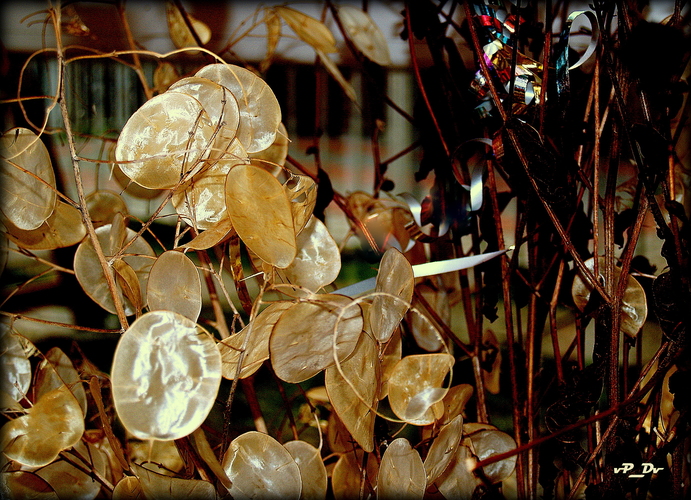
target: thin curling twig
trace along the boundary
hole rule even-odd
[[[57,56],[59,72],[59,102],[72,162],[82,221],[86,227],[88,236],[92,244],[103,272],[109,290],[112,297],[117,316],[123,332],[128,328],[128,322],[123,303],[121,294],[117,287],[113,270],[107,260],[98,239],[88,210],[77,152],[67,106],[64,77],[66,69],[66,65],[61,36],[61,5],[58,1],[56,9],[51,9],[50,13],[55,29],[57,45]]]

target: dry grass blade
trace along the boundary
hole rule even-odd
[[[202,460],[206,463],[209,468],[225,488],[229,489],[232,484],[229,478],[228,478],[215,453],[207,439],[204,431],[201,427],[194,431],[192,435],[194,443],[194,447]]]
[[[0,210],[7,219],[18,228],[27,231],[39,228],[53,212],[57,199],[55,177],[49,153],[42,141],[30,130],[23,128],[14,128],[0,136],[0,185],[4,191],[0,199]]]
[[[118,258],[113,261],[112,266],[117,288],[122,291],[123,296],[131,306],[137,316],[140,314],[144,306],[143,298],[145,295],[142,291],[138,275],[130,265],[122,259]]]
[[[176,312],[196,322],[201,311],[202,305],[201,280],[196,266],[186,255],[178,251],[172,250],[165,252],[159,256],[151,267],[147,284],[147,302],[150,310],[167,310]]]
[[[120,419],[127,430],[140,439],[172,440],[187,436],[200,426],[213,406],[221,379],[221,357],[212,338],[188,318],[170,311],[153,311],[140,316],[121,337],[115,352],[111,374],[115,408]]]
[[[362,332],[363,320],[360,307],[348,297],[328,294],[314,296],[313,301],[298,302],[285,311],[275,326],[271,336],[269,346],[272,365],[278,377],[287,382],[298,383],[308,379],[334,364],[334,353],[342,362],[353,353]]]
[[[200,233],[187,243],[181,246],[180,248],[186,248],[194,250],[205,250],[214,247],[229,237],[232,230],[232,223],[229,218],[224,218],[213,224],[207,229]]]
[[[299,499],[301,492],[301,479],[299,467],[288,451],[280,443],[270,436],[254,431],[243,433],[232,441],[229,448],[223,458],[222,464],[232,483],[230,494],[236,499],[266,498]]]
[[[361,334],[353,354],[339,365],[332,366],[326,369],[325,378],[326,389],[334,410],[357,443],[367,452],[372,452],[374,448],[374,428],[381,376],[378,355],[377,343],[368,334]]]
[[[101,230],[107,236],[101,245],[105,255],[111,256],[116,254],[124,245],[128,236],[128,230],[126,226],[126,221],[123,215],[119,213],[116,213],[108,230]]]
[[[382,458],[377,481],[377,499],[401,498],[406,500],[423,499],[427,485],[425,468],[418,452],[412,448],[408,440],[404,438],[398,438],[390,443]]]
[[[264,20],[267,31],[267,49],[266,54],[260,65],[261,71],[265,72],[271,64],[277,46],[281,36],[281,24],[280,19],[273,9],[268,8],[264,10]]]
[[[356,105],[358,105],[357,95],[353,87],[346,79],[338,67],[330,57],[325,52],[320,49],[315,49],[320,61],[326,69],[337,82],[351,101]]]

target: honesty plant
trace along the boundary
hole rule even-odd
[[[0,323],[0,491],[9,498],[579,498],[587,478],[594,498],[647,494],[643,483],[628,487],[614,477],[617,459],[634,449],[655,471],[676,479],[665,491],[680,492],[689,472],[680,436],[687,429],[688,219],[678,199],[673,154],[684,120],[672,123],[641,75],[624,87],[620,74],[639,74],[611,62],[612,10],[600,1],[589,12],[568,12],[563,5],[545,15],[516,3],[407,2],[400,35],[409,44],[411,69],[425,110],[412,118],[378,88],[378,97],[416,126],[420,137],[388,160],[381,160],[382,119],[372,122],[373,190],[339,194],[330,183],[329,170],[338,166],[321,164],[318,136],[311,148],[317,173],[290,155],[294,148],[279,101],[265,77],[287,39],[312,47],[316,62],[358,109],[364,103],[332,56],[343,49],[333,33],[337,29],[362,73],[393,65],[386,38],[366,9],[327,3],[321,21],[290,6],[260,6],[239,38],[217,53],[208,49],[212,30],[170,1],[165,12],[172,42],[178,49],[168,55],[139,48],[132,38],[123,3],[116,6],[130,49],[102,51],[64,43],[64,36],[92,36],[73,6],[50,6],[45,23],[55,31],[56,45],[28,59],[48,54],[57,61],[59,83],[53,96],[28,96],[20,84],[10,103],[23,113],[0,137],[2,271],[15,272],[6,254],[44,267],[5,288]],[[99,57],[132,68],[146,97],[115,136],[76,133],[66,68]],[[34,285],[57,273],[102,311],[102,324],[70,324],[36,317],[15,304],[35,291]],[[337,208],[369,256],[376,256],[376,276],[347,283],[342,278],[350,255],[333,235],[324,209]],[[656,277],[633,266],[636,243],[650,210],[663,241],[661,252],[670,269]],[[420,196],[395,192],[389,164],[419,148],[420,181],[434,173],[432,187]],[[22,320],[77,330],[72,349],[35,345],[22,330]],[[646,363],[629,366],[629,351],[649,326],[654,308],[664,336]],[[80,334],[118,336],[105,371],[92,363],[80,348]],[[261,27],[267,56],[253,65],[234,57],[233,47]],[[581,104],[570,84],[593,57],[595,94]],[[581,15],[590,23],[584,53],[569,63],[571,26]],[[110,165],[112,176],[107,187],[85,181],[87,165]],[[632,6],[616,6],[623,26],[620,51],[634,32]],[[624,102],[651,93],[630,132]],[[34,123],[25,107],[31,99],[49,101],[43,123]],[[423,77],[416,40],[424,40],[436,65]],[[584,137],[576,144],[564,117],[579,113]],[[568,312],[576,332],[567,341],[556,314]],[[552,24],[560,11],[565,22],[559,40],[552,48]],[[617,169],[636,164],[635,181],[619,182]],[[133,215],[132,198],[147,201],[148,213],[143,219]],[[66,154],[73,170],[56,169],[55,154]],[[59,130],[48,127],[50,113],[61,112]],[[459,46],[476,58],[468,73]],[[88,144],[102,145],[98,158],[87,158]],[[141,60],[151,58],[158,69],[147,75]],[[508,217],[516,229],[506,244]],[[499,398],[511,401],[501,416]],[[515,216],[503,212],[512,202]]]

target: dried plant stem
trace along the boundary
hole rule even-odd
[[[461,296],[469,339],[469,342],[472,347],[471,361],[476,391],[476,402],[477,418],[479,422],[488,423],[489,419],[487,411],[485,396],[484,382],[480,360],[482,344],[482,334],[477,329],[478,323],[475,321],[473,304],[471,294],[471,289],[468,278],[467,269],[463,269],[458,272],[460,285]]]
[[[83,326],[40,319],[27,316],[20,314],[12,313],[4,311],[0,311],[0,315],[12,318],[12,320],[25,320],[48,325],[64,328],[82,331],[86,331],[98,333],[121,333],[122,329],[102,329]]]
[[[539,197],[541,202],[561,240],[564,246],[570,254],[582,277],[588,284],[589,287],[597,291],[601,296],[605,302],[610,303],[611,299],[595,276],[585,265],[583,260],[574,246],[568,234],[549,203],[543,197]],[[529,179],[531,186],[536,194],[540,191],[533,176],[530,173],[530,164],[528,159],[524,154],[522,146],[518,137],[514,130],[508,130],[510,141]]]
[[[447,158],[451,158],[451,151],[447,144],[424,86],[422,80],[418,61],[415,50],[415,44],[409,5],[406,5],[405,12],[405,18],[411,62],[414,76],[427,109],[442,147]]]
[[[112,493],[115,487],[93,467],[86,467],[81,463],[69,457],[68,454],[72,454],[85,463],[89,462],[75,450],[71,448],[71,450],[60,452],[59,457],[63,460],[101,484],[106,490]]]
[[[591,453],[586,463],[571,489],[567,500],[573,500],[575,496],[579,491],[580,486],[584,480],[586,475],[590,471],[590,466],[595,460],[601,451],[603,447],[609,440],[616,425],[619,421],[619,417],[615,415],[613,418],[611,423],[597,442],[597,444]]]
[[[215,321],[217,329],[222,339],[228,338],[230,335],[230,330],[228,327],[222,305],[221,305],[214,281],[210,270],[212,267],[210,259],[208,255],[205,251],[200,250],[196,252],[203,265],[203,273],[205,281],[214,313]]]
[[[536,438],[535,405],[535,383],[536,359],[535,345],[539,340],[536,330],[536,317],[537,301],[538,297],[535,294],[531,294],[528,307],[527,330],[525,344],[525,350],[527,354],[526,365],[526,400],[524,408],[526,431],[529,442],[533,442]],[[536,458],[535,448],[530,447],[527,453],[527,462],[526,466],[528,477],[527,489],[526,493],[529,498],[534,498],[535,482],[538,476],[537,471],[538,464]]]
[[[373,251],[379,254],[380,252],[379,248],[369,230],[360,219],[357,218],[349,208],[345,197],[339,193],[334,191],[334,197],[333,201],[346,216],[357,228],[361,230]],[[309,176],[313,181],[318,182],[318,177],[310,172],[307,168],[294,158],[288,155],[286,161],[293,165],[302,173]]]
[[[605,443],[607,443],[610,435],[619,421],[619,417],[615,415],[596,446],[591,452],[582,471],[579,475],[574,484],[567,500],[573,500],[578,492],[580,486],[584,480],[590,466],[594,461],[600,452]],[[667,350],[670,344],[666,342],[656,352],[640,375],[636,383],[628,394],[628,399],[633,400],[636,393],[636,389],[643,381],[648,373]],[[643,391],[647,389],[644,386]],[[648,383],[646,387],[650,387]]]
[[[591,207],[593,223],[593,254],[597,257],[600,251],[599,245],[600,243],[600,213],[599,209],[600,205],[599,185],[600,177],[600,140],[601,132],[600,101],[599,89],[600,85],[600,58],[598,53],[593,75],[592,90],[594,113],[594,131],[593,152],[592,156],[593,160],[593,175],[591,195]],[[599,259],[596,258],[594,262],[594,274],[598,277],[599,269]]]
[[[476,388],[476,393],[477,421],[480,423],[489,423],[489,416],[487,410],[486,397],[482,372],[482,368],[480,362],[480,355],[478,353],[473,355],[471,358]]]
[[[546,199],[539,197],[562,242],[571,255],[583,278],[591,288],[596,289],[607,303],[611,300],[593,274],[586,267],[583,260],[577,252],[564,228]],[[474,51],[479,62],[483,76],[489,87],[489,91],[495,106],[503,121],[507,121],[507,114],[503,107],[489,71],[475,26],[474,19],[468,2],[464,2],[465,11],[471,36]],[[534,191],[539,194],[539,190],[535,180],[530,173],[529,163],[515,130],[509,128],[507,132],[511,143],[528,177]]]
[[[0,307],[4,307],[5,304],[14,296],[26,287],[32,283],[49,274],[55,270],[53,269],[48,269],[28,279],[22,283],[16,286],[0,303]]]
[[[520,30],[523,23],[517,22],[515,27],[515,31],[511,34],[511,39],[509,44],[512,48],[511,53],[511,58],[510,75],[508,94],[504,104],[508,117],[513,117],[513,107],[515,86],[518,52],[517,41],[519,37]],[[511,14],[517,17],[516,6],[517,5],[511,4]]]
[[[393,154],[392,156],[381,162],[382,167],[388,166],[391,163],[413,151],[419,147],[420,147],[421,142],[418,138],[409,145],[397,153]]]
[[[293,440],[299,440],[299,434],[295,420],[292,410],[291,403],[288,398],[285,389],[283,385],[283,381],[276,375],[272,367],[268,367],[274,379],[282,401],[284,406],[285,412],[288,418],[290,425],[292,433]]]
[[[125,33],[129,45],[132,50],[135,50],[132,55],[134,62],[134,70],[139,79],[145,94],[147,101],[153,97],[153,92],[147,81],[141,66],[139,55],[136,51],[136,45],[133,37],[131,31],[125,10],[125,4],[124,0],[117,0],[117,8]]]
[[[545,14],[545,30],[544,45],[542,51],[543,58],[542,59],[541,92],[539,105],[540,109],[539,120],[539,126],[538,130],[541,137],[544,137],[544,129],[547,111],[548,89],[550,84],[549,75],[550,60],[552,44],[552,25],[553,21],[552,17],[552,0],[547,0],[544,2]]]
[[[118,319],[123,332],[128,326],[128,322],[120,292],[117,287],[113,271],[104,254],[98,239],[87,207],[79,162],[71,126],[71,121],[68,113],[64,78],[66,66],[61,37],[61,8],[59,2],[57,8],[50,11],[54,26],[57,42],[57,56],[59,71],[59,102],[72,162],[82,221],[86,227],[89,238],[92,244],[104,274],[108,288],[111,294]]]
[[[250,410],[255,426],[256,430],[265,434],[268,434],[268,429],[262,413],[261,408],[254,384],[254,376],[240,379],[240,382]]]
[[[223,413],[224,424],[223,427],[223,436],[221,446],[221,456],[225,453],[230,443],[231,419],[232,407],[241,373],[245,355],[247,350],[252,333],[253,320],[259,312],[265,290],[268,284],[265,280],[254,303],[251,314],[246,335],[243,342],[238,359],[236,372],[231,384],[229,395]],[[256,405],[251,409],[257,430],[264,429],[264,431],[260,431],[266,433],[266,425],[257,402],[256,404],[249,401],[252,397],[256,402],[256,394],[252,386],[248,398],[248,402],[251,406]],[[245,391],[246,397],[249,394]]]
[[[205,251],[198,251],[197,253],[204,264],[204,273],[205,279],[215,315],[217,328],[222,338],[225,339],[229,337],[230,333],[214,282],[209,269],[212,269],[210,259],[208,255]],[[261,410],[254,386],[252,377],[244,379],[240,379],[242,389],[248,403],[257,430],[268,435],[268,430],[264,419]],[[233,389],[235,388],[238,380],[251,330],[249,330],[242,349],[238,364],[238,371],[232,385]],[[231,300],[227,297],[237,317],[239,318],[239,314]],[[227,405],[227,410],[232,404],[232,399],[230,396]],[[221,282],[220,276],[216,275],[217,279]],[[229,424],[229,413],[226,420]],[[231,390],[231,394],[234,395],[234,390]],[[224,428],[224,438],[226,435]]]
[[[468,357],[472,357],[473,353],[450,327],[443,321],[439,315],[429,303],[424,296],[416,287],[414,291],[415,300],[419,301],[422,306],[439,328],[443,330],[445,335],[454,341],[454,342]]]
[[[630,405],[639,401],[655,386],[664,375],[669,367],[674,363],[674,359],[668,356],[663,358],[663,354],[667,353],[670,346],[670,342],[665,342],[657,351],[648,364],[648,368],[642,373],[634,387],[630,392],[626,399],[616,404],[612,405],[605,410],[566,426],[548,435],[537,438],[522,446],[500,454],[493,455],[477,463],[475,468],[480,468],[518,454],[528,449],[532,449],[549,440],[579,428],[602,420],[616,413]],[[660,365],[651,379],[640,389],[635,389],[641,384],[645,378],[647,371],[655,365],[660,360]],[[611,421],[610,426],[614,425]],[[615,416],[615,420],[619,417]]]
[[[236,291],[242,307],[246,314],[250,315],[252,310],[252,299],[246,284],[242,262],[240,246],[240,239],[235,230],[232,230],[228,243],[228,253],[229,257],[227,264],[234,282]],[[220,249],[217,253],[217,258],[220,257]]]
[[[211,483],[212,479],[215,475],[208,466],[192,443],[189,435],[175,440],[174,443],[180,456],[188,469],[195,472],[205,481]]]
[[[619,351],[621,328],[621,309],[625,287],[615,286],[614,279],[615,258],[614,251],[614,203],[619,161],[619,149],[616,126],[615,128],[611,147],[610,160],[605,191],[604,235],[605,239],[605,281],[607,293],[614,299],[610,309],[611,316],[611,324],[608,375],[606,379],[606,384],[608,388],[608,398],[609,404],[617,404],[621,398],[620,391],[620,384]],[[628,274],[620,274],[619,284],[623,286],[628,280]]]
[[[63,267],[57,264],[51,262],[26,250],[20,249],[9,248],[9,250],[26,256],[40,263],[51,267],[51,270],[55,271],[64,272],[64,273],[74,275],[74,270]]]
[[[518,394],[518,378],[516,362],[516,351],[514,335],[510,281],[511,272],[509,266],[509,257],[504,254],[500,256],[501,262],[502,284],[502,296],[507,343],[512,409],[513,435],[518,447],[522,446],[520,400]],[[497,196],[497,184],[494,171],[494,162],[490,160],[487,164],[487,181],[489,189],[492,212],[498,247],[503,248],[507,247],[504,240],[503,226]],[[525,492],[524,455],[519,455],[516,465],[517,491],[520,498],[524,498]]]
[[[560,386],[564,383],[564,377],[561,353],[560,352],[559,339],[556,316],[560,289],[565,267],[565,263],[562,258],[559,263],[559,268],[557,278],[549,308],[550,331],[552,340],[557,377],[557,381]]]
[[[373,82],[373,78],[364,63],[364,59],[360,52],[353,43],[348,33],[345,29],[338,13],[338,11],[332,0],[326,0],[326,2],[349,50],[359,62],[364,74],[368,81]],[[372,86],[379,96],[383,99],[385,103],[410,123],[414,125],[415,121],[414,118],[393,101],[383,90],[376,86]]]
[[[476,323],[473,316],[474,310],[472,305],[470,285],[466,268],[458,272],[461,292],[461,301],[463,306],[465,321],[469,339],[471,345],[475,344],[478,333],[476,330]]]
[[[606,418],[620,410],[624,403],[610,407],[601,412],[564,427],[556,431],[551,434],[534,439],[523,445],[509,451],[493,455],[485,459],[478,462],[475,467],[476,469],[484,467],[534,448],[550,440],[584,426],[586,426]]]
[[[124,470],[129,470],[130,466],[125,457],[121,444],[118,440],[113,432],[110,420],[108,417],[103,403],[101,391],[101,382],[97,376],[91,376],[89,380],[89,388],[92,396],[97,407],[102,427],[107,439],[120,466]]]
[[[382,130],[378,120],[375,120],[374,132],[371,140],[373,156],[374,179],[373,194],[373,198],[378,198],[380,193],[381,187],[385,179],[384,174],[384,170],[382,167],[379,140],[379,136]]]

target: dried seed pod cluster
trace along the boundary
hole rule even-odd
[[[203,67],[194,76],[181,79],[170,86],[167,91],[149,100],[132,115],[122,130],[115,152],[115,157],[122,172],[132,181],[147,189],[174,189],[173,203],[179,214],[191,225],[201,231],[227,217],[225,194],[226,177],[233,166],[250,163],[249,154],[258,154],[274,145],[281,120],[281,110],[275,95],[262,79],[247,69],[234,65],[217,63]],[[285,139],[279,139],[279,143],[285,143]]]

